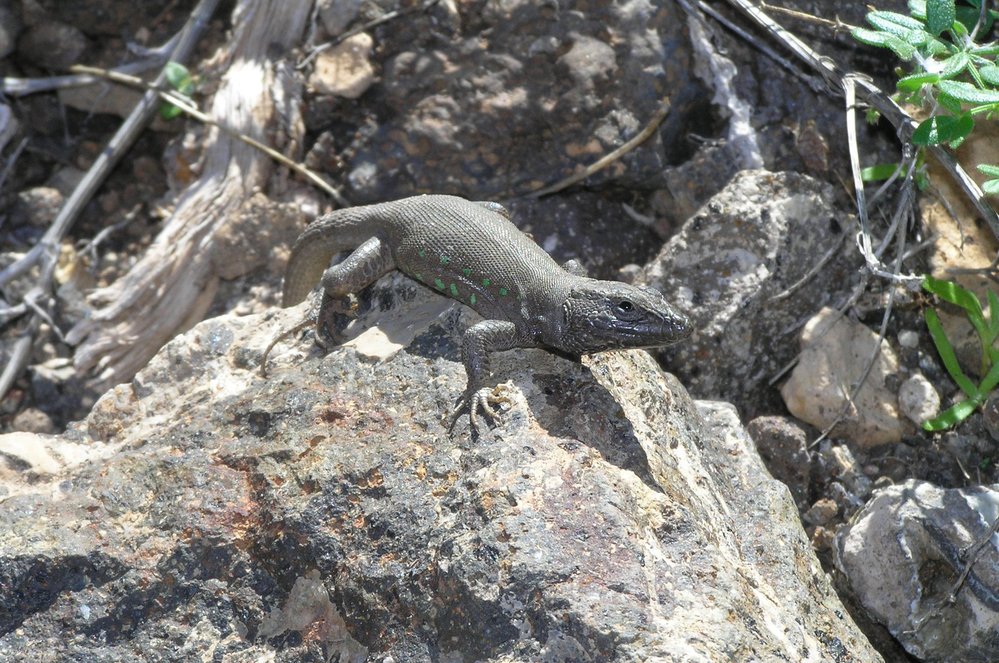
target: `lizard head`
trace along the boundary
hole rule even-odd
[[[688,317],[676,309],[656,290],[645,286],[634,286],[622,283],[584,278],[571,291],[563,305],[564,327],[562,342],[563,349],[571,353],[584,354],[614,349],[657,347],[672,344],[689,336],[692,330]]]

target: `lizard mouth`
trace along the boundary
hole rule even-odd
[[[592,340],[586,352],[595,352],[610,349],[629,349],[659,347],[673,344],[687,338],[693,331],[688,317],[676,311],[670,311],[668,315],[651,317],[647,319],[634,321],[624,324],[619,320],[613,319],[597,318],[589,321],[592,333]]]

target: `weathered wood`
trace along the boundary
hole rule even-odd
[[[99,369],[100,378],[114,384],[130,379],[170,338],[199,321],[209,307],[219,282],[213,257],[216,236],[239,216],[238,211],[256,191],[265,186],[274,166],[268,157],[215,128],[205,129],[201,175],[180,195],[176,209],[151,247],[123,278],[93,294],[90,301],[98,308],[69,332],[68,341],[79,344],[74,360],[79,370]],[[274,127],[286,120],[281,113],[298,93],[276,70],[273,55],[298,44],[314,4],[309,0],[241,0],[234,10],[232,39],[216,58],[229,64],[212,102],[210,114],[217,121],[270,145],[279,136],[291,143],[301,142],[302,125]]]

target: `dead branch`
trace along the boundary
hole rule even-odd
[[[174,105],[187,115],[208,125],[216,127],[230,136],[247,144],[261,151],[276,161],[300,174],[335,200],[340,207],[347,207],[351,204],[338,190],[327,182],[317,173],[294,161],[277,151],[245,134],[235,130],[223,123],[215,120],[195,107],[190,100],[170,90],[158,89],[138,78],[116,71],[84,66],[73,66],[71,70],[93,75],[135,87],[156,91],[164,101]]]
[[[131,378],[170,338],[199,321],[212,301],[218,282],[213,263],[213,240],[252,195],[267,185],[273,165],[261,152],[213,126],[206,132],[202,176],[183,193],[174,212],[150,248],[133,268],[115,283],[94,293],[90,299],[99,307],[89,319],[82,321],[67,334],[70,343],[80,343],[74,360],[79,370],[98,369],[100,378],[112,384]],[[292,80],[280,77],[274,62],[274,49],[290,50],[297,42],[307,22],[312,4],[310,0],[240,0],[233,12],[234,33],[226,54],[231,61],[212,103],[210,116],[241,134],[247,134],[260,142],[272,133],[280,111],[301,91],[291,88]],[[287,129],[296,134],[303,131],[300,122]],[[300,144],[300,136],[294,135],[289,140]]]
[[[40,276],[24,299],[47,298],[51,290],[53,274],[57,261],[59,245],[80,212],[117,162],[132,144],[158,107],[158,96],[150,92],[145,94],[129,118],[125,121],[65,203],[49,228],[35,247],[25,256],[0,272],[0,287],[26,272],[34,266],[40,263]],[[180,62],[186,61],[215,8],[219,0],[202,0],[197,6],[182,31],[170,56],[174,60]],[[34,335],[39,327],[39,317],[33,316],[17,342],[13,356],[0,378],[0,399],[6,393],[27,364]],[[156,83],[166,82],[165,74],[161,72]]]
[[[632,138],[619,147],[605,155],[592,164],[584,168],[580,171],[553,184],[525,194],[528,198],[539,198],[562,190],[585,179],[591,175],[605,168],[641,144],[651,136],[669,113],[670,105],[668,98],[662,100],[659,107],[642,130]]]

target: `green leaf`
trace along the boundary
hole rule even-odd
[[[999,195],[999,179],[991,179],[984,182],[982,186],[983,192],[988,195]]]
[[[898,164],[894,163],[883,163],[861,169],[861,177],[864,182],[868,182],[883,181],[888,179],[893,176],[898,169]]]
[[[883,11],[871,11],[866,16],[866,21],[880,31],[891,33],[899,37],[903,37],[907,31],[918,30],[923,31],[926,27],[923,23],[909,16],[893,12]]]
[[[922,72],[903,77],[899,80],[897,86],[900,91],[909,92],[914,92],[919,90],[923,85],[930,84],[936,84],[941,80],[941,76],[936,73]]]
[[[172,120],[182,114],[182,110],[178,107],[172,104],[163,104],[160,108],[160,114],[163,119],[168,120]]]
[[[933,57],[947,53],[954,52],[955,48],[946,44],[938,39],[930,39],[923,48],[924,52],[929,56]]]
[[[992,56],[999,55],[999,43],[990,43],[974,47],[969,50],[970,54],[978,56]]]
[[[970,31],[974,24],[974,20],[969,27],[969,25],[959,20],[951,24],[951,34],[955,42],[962,42],[966,40],[970,37]]]
[[[988,328],[992,341],[999,335],[999,297],[991,290],[986,291],[989,304],[989,314],[990,312]]]
[[[974,129],[974,120],[969,113],[964,113],[956,117],[942,115],[929,118],[921,123],[913,133],[912,138],[913,143],[920,146],[938,145],[944,143],[953,143],[962,141]]]
[[[942,68],[938,71],[940,78],[945,79],[953,78],[965,70],[969,66],[970,59],[967,53],[963,52],[958,52],[940,63]]]
[[[917,19],[925,21],[927,18],[927,9],[926,0],[909,0],[907,5],[912,16]]]
[[[958,81],[943,80],[938,83],[940,91],[962,102],[973,104],[988,104],[999,103],[999,90],[985,90],[978,88],[968,82]]]
[[[999,363],[993,363],[990,369],[980,385],[978,390],[981,395],[977,400],[982,403],[988,395],[999,383]]]
[[[182,94],[187,95],[191,94],[194,89],[194,83],[189,71],[184,65],[171,61],[164,66],[164,75],[169,85]]]
[[[950,428],[971,415],[978,408],[978,403],[969,400],[965,400],[958,403],[936,417],[925,421],[922,425],[923,429],[930,432],[934,432]]]
[[[936,97],[937,102],[944,108],[954,115],[959,115],[963,113],[963,108],[960,101],[942,92],[938,90]]]
[[[999,177],[999,166],[983,164],[981,164],[976,167],[982,173],[991,177]]]
[[[923,288],[935,294],[946,301],[963,309],[969,321],[975,329],[979,337],[982,348],[983,358],[983,365],[988,365],[987,349],[992,345],[993,337],[990,333],[980,301],[974,293],[951,281],[939,280],[927,275],[922,282]]]
[[[936,312],[931,308],[927,308],[924,312],[924,317],[932,339],[948,373],[954,381],[968,397],[973,398],[978,395],[978,390],[969,378],[964,374],[958,362],[953,348],[946,336]]]
[[[877,32],[861,28],[855,28],[850,32],[856,40],[869,45],[888,48],[894,52],[896,56],[905,61],[912,59],[916,52],[915,47],[903,40],[891,34],[883,32]]]
[[[925,170],[922,170],[915,173],[915,182],[918,190],[922,191],[926,191],[929,187],[930,182]]]
[[[999,86],[999,67],[994,64],[981,67],[978,71],[981,78],[986,82],[995,86]]]
[[[923,46],[933,41],[935,36],[926,31],[926,27],[919,21],[898,13],[883,11],[875,11],[867,13],[866,20],[880,32],[891,35],[917,48]]]
[[[926,5],[928,30],[934,35],[938,35],[951,28],[956,19],[956,8],[954,0],[927,0]]]
[[[935,278],[927,274],[921,284],[924,290],[936,295],[945,301],[960,307],[969,315],[984,321],[984,314],[980,302],[975,294],[954,282]]]

